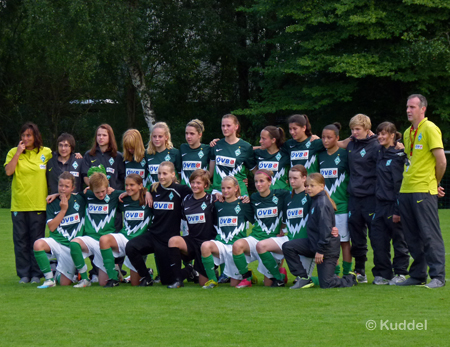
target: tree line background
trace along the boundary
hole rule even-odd
[[[343,136],[349,135],[348,120],[356,113],[370,115],[374,126],[385,120],[393,121],[401,132],[409,126],[405,114],[406,97],[413,93],[423,93],[429,100],[428,117],[442,129],[445,144],[450,136],[448,119],[450,112],[450,2],[439,0],[235,0],[57,0],[0,0],[0,155],[5,159],[7,151],[18,144],[20,127],[28,120],[38,123],[46,146],[56,149],[56,139],[63,130],[72,133],[77,141],[77,151],[84,153],[92,144],[95,128],[105,121],[113,127],[119,144],[123,132],[131,126],[140,130],[146,143],[152,121],[165,121],[170,125],[174,144],[184,143],[184,126],[192,117],[205,121],[204,143],[221,135],[220,117],[231,112],[238,115],[243,127],[242,138],[256,145],[261,128],[269,124],[286,127],[285,118],[294,113],[305,113],[310,117],[314,133],[320,135],[322,127],[337,120],[343,124]],[[1,169],[0,180],[0,206],[9,207],[9,180]]]

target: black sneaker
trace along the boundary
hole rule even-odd
[[[230,277],[226,276],[223,272],[218,279],[218,283],[229,283],[230,281]]]
[[[119,286],[120,282],[118,280],[112,279],[108,279],[108,280],[105,286],[103,287],[107,288]]]
[[[167,288],[172,289],[174,289],[184,287],[184,283],[182,281],[178,281],[178,280],[176,281],[172,284],[167,286]]]
[[[398,286],[410,286],[414,285],[419,286],[424,286],[426,283],[426,281],[422,281],[418,279],[410,277],[409,278],[402,282],[398,283],[395,284]]]
[[[160,283],[161,281],[161,280],[159,275],[158,275],[154,278],[153,282],[156,283]]]
[[[199,273],[193,268],[192,264],[187,264],[185,268],[187,269],[188,273],[187,281],[190,282],[199,283]]]
[[[272,282],[271,287],[284,287],[285,285],[284,281],[282,280],[277,280],[276,278],[272,278]]]
[[[139,286],[152,286],[154,282],[154,280],[150,277],[144,277],[142,278],[141,278]]]

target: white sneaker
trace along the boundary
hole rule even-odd
[[[373,284],[378,285],[385,285],[389,284],[389,280],[384,278],[380,276],[375,276],[373,283]]]
[[[405,281],[406,281],[406,277],[403,275],[396,275],[389,281],[389,285],[396,285],[397,283],[401,283]]]
[[[99,281],[98,276],[96,275],[92,275],[91,282],[94,283],[98,283]]]
[[[359,284],[360,283],[368,283],[367,276],[365,275],[359,274],[361,273],[356,273],[356,278]]]
[[[91,286],[91,282],[90,281],[85,279],[82,279],[78,282],[79,283],[73,286],[75,288],[82,288]]]
[[[51,287],[55,287],[56,286],[56,282],[52,279],[46,279],[43,284],[37,287],[39,289],[46,289]]]

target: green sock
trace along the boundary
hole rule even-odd
[[[266,252],[259,255],[261,259],[261,260],[264,265],[272,275],[275,278],[280,281],[284,280],[284,274],[279,273],[279,269],[278,265],[273,256],[270,252]]]
[[[70,242],[70,250],[71,256],[77,269],[82,279],[84,279],[88,280],[87,269],[83,256],[81,245],[76,242]]]
[[[103,258],[103,262],[107,273],[109,278],[111,279],[118,280],[118,274],[116,270],[115,269],[115,259],[111,248],[107,248],[109,249],[101,249],[101,254]]]
[[[340,273],[340,265],[336,265],[335,268],[335,273],[334,271],[335,275],[339,275]]]
[[[50,279],[53,278],[53,274],[51,270],[50,262],[45,251],[34,251],[34,254],[39,267],[46,279]]]
[[[343,275],[348,275],[351,270],[352,266],[352,262],[349,262],[343,261]]]
[[[220,274],[223,274],[224,272],[225,264],[223,263],[224,264],[220,264],[219,268],[220,266]]]
[[[320,286],[319,280],[318,277],[314,276],[315,277],[311,277],[311,279],[315,286]]]
[[[218,281],[216,276],[215,269],[214,260],[212,255],[211,255],[207,257],[203,257],[202,255],[202,262],[204,266],[207,276],[209,280],[213,280],[216,282]]]
[[[238,255],[234,255],[233,253],[233,259],[237,268],[238,268],[240,274],[243,275],[247,274],[248,270],[248,264],[244,253]]]

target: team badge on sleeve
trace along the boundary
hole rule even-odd
[[[78,165],[77,162],[73,162],[72,166],[73,166],[74,169],[77,169]]]
[[[340,156],[336,157],[334,161],[337,166],[341,161],[339,157]]]
[[[234,210],[236,210],[234,211],[238,214],[241,210],[240,206],[238,205],[237,205]]]
[[[107,204],[110,200],[110,198],[107,194],[106,197],[105,196],[104,200]]]
[[[111,158],[109,160],[110,165],[113,165],[114,164],[114,160],[115,159]]]
[[[277,204],[278,202],[278,198],[275,196],[273,196],[273,200],[272,198],[273,203]]]
[[[276,160],[280,161],[279,160],[281,159],[281,156],[279,152],[276,156]]]

